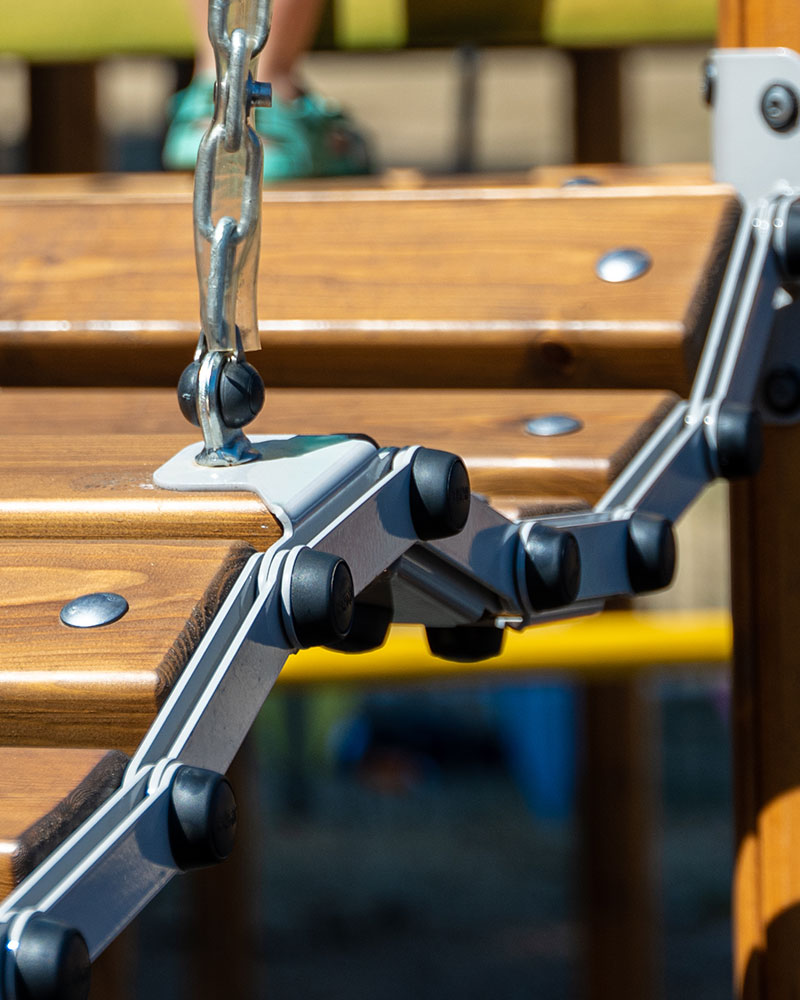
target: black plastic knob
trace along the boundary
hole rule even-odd
[[[368,601],[356,600],[353,607],[352,623],[348,633],[343,639],[328,644],[331,648],[344,652],[356,653],[365,652],[379,648],[385,643],[387,634],[392,621],[393,609],[391,605],[372,603]]]
[[[529,533],[525,548],[524,578],[528,599],[532,608],[538,611],[548,610],[565,606],[576,600],[579,590],[581,575],[580,548],[572,533],[542,524],[535,524]]]
[[[761,418],[757,410],[742,404],[726,402],[721,405],[717,419],[717,456],[720,473],[725,479],[733,479],[753,475],[758,471],[763,455],[763,442]]]
[[[23,927],[14,956],[14,1000],[84,1000],[88,997],[91,973],[91,964],[87,945],[79,931],[40,914],[34,914]]]
[[[200,361],[193,361],[183,370],[178,383],[177,392],[179,405],[181,412],[187,421],[196,426],[200,425],[196,407]]]
[[[410,504],[413,525],[418,537],[423,540],[440,539],[458,534],[466,524],[469,514],[471,499],[469,476],[462,460],[452,453],[432,449],[420,448],[414,455],[411,468]]]
[[[787,277],[794,279],[800,278],[800,201],[795,201],[788,209],[784,229],[784,255],[783,264]]]
[[[426,627],[426,635],[431,654],[446,660],[465,663],[482,661],[499,655],[503,645],[505,630],[491,624],[486,625],[465,625],[449,627]]]
[[[661,516],[642,512],[633,515],[628,525],[627,564],[631,588],[634,593],[642,593],[667,587],[672,581],[675,569],[676,557],[676,548],[674,534],[671,523]]]
[[[183,766],[177,770],[171,786],[169,813],[169,834],[170,846],[177,866],[184,871],[210,866],[225,860],[233,849],[237,825],[237,809],[233,790],[224,775],[202,768]]]
[[[219,393],[220,411],[224,424],[231,428],[240,428],[251,422],[261,410],[264,404],[265,394],[264,383],[258,371],[249,363],[232,359],[224,366],[220,378]]]
[[[343,559],[327,553],[305,548],[299,552],[291,571],[290,590],[291,625],[298,642],[303,647],[338,644],[348,636],[354,617],[354,585],[349,567]]]

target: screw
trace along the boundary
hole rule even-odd
[[[772,84],[764,93],[761,104],[762,114],[766,122],[773,130],[781,132],[789,130],[796,124],[798,115],[798,99],[793,89],[783,84]]]

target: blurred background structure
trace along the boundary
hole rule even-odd
[[[553,677],[541,680],[363,690],[340,688],[280,689],[268,700],[256,734],[262,812],[253,827],[261,844],[245,890],[259,899],[260,917],[251,941],[270,1000],[446,999],[586,998],[586,900],[600,901],[612,922],[618,889],[613,880],[584,891],[589,866],[581,825],[587,809],[614,809],[613,796],[598,804],[582,780],[593,725],[602,727],[602,698],[630,698],[628,681]],[[634,686],[639,724],[641,829],[642,927],[657,930],[652,979],[639,996],[717,1000],[731,995],[730,890],[732,855],[728,682],[725,668],[680,669],[644,669]],[[314,52],[307,57],[307,76],[319,91],[337,97],[372,134],[383,168],[451,173],[459,155],[459,109],[465,83],[463,51],[429,48],[378,52]],[[556,47],[482,48],[476,56],[473,168],[480,171],[525,171],[574,159],[573,60]],[[703,162],[708,159],[708,118],[699,96],[703,39],[686,45],[630,47],[620,57],[622,159],[630,163]],[[72,135],[73,144],[96,141],[102,170],[158,171],[169,96],[187,75],[187,58],[113,56],[100,64],[95,82],[99,140]],[[680,527],[680,574],[673,589],[648,602],[663,607],[728,607],[726,490],[712,489]],[[191,954],[193,926],[184,916],[192,895],[187,880],[177,880],[142,917],[136,931],[145,960],[131,976],[132,995],[155,999],[195,995],[186,984],[186,956]],[[23,57],[12,54],[0,61],[0,172],[26,172],[48,137],[28,133],[37,74]],[[632,778],[611,773],[605,790]],[[214,930],[216,913],[195,915]],[[596,715],[584,712],[590,686]]]

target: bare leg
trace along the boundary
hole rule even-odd
[[[271,29],[268,41],[259,63],[259,78],[272,83],[276,95],[286,101],[294,99],[303,92],[297,69],[299,60],[312,44],[318,26],[324,0],[273,0]],[[215,70],[213,54],[207,36],[208,0],[190,0],[190,10],[196,37],[196,52],[195,75],[213,75]]]

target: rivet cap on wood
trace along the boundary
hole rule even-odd
[[[76,628],[92,628],[110,624],[120,619],[127,611],[129,606],[127,600],[119,594],[107,592],[99,592],[80,596],[63,606],[60,613],[60,619],[64,625]]]
[[[649,271],[652,265],[652,258],[647,252],[638,248],[627,247],[614,249],[603,255],[596,263],[595,272],[598,278],[609,283],[624,283],[640,277]]]

